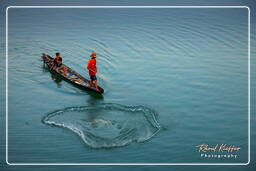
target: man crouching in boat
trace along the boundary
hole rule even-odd
[[[56,55],[55,59],[53,60],[52,65],[50,69],[51,70],[55,67],[56,67],[56,71],[59,73],[62,73],[62,71],[64,75],[67,75],[67,69],[62,65],[62,61],[61,54],[57,52]]]
[[[99,91],[97,83],[96,73],[97,73],[96,58],[96,52],[92,52],[91,57],[90,55],[91,59],[88,62],[87,68],[89,72],[90,80],[90,86],[91,88],[93,84],[94,86],[95,87],[97,91]]]

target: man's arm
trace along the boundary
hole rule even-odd
[[[94,70],[87,68],[88,70],[93,72],[96,73],[97,73],[97,70]]]
[[[56,62],[52,61],[52,67],[51,65],[50,70],[52,70],[52,69],[55,65],[55,63]]]
[[[87,67],[88,70],[93,72],[96,73],[97,72],[97,68],[96,71],[91,69],[91,62],[89,60]]]

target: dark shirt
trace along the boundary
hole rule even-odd
[[[60,67],[62,63],[62,58],[60,57],[56,58],[55,58],[53,62],[55,66]]]

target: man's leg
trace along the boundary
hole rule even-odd
[[[99,91],[97,83],[97,80],[94,80],[94,84],[97,91]]]
[[[63,66],[58,67],[57,71],[58,69],[58,72],[60,72],[66,76],[67,74],[66,68],[62,65]]]
[[[56,67],[55,71],[56,69],[56,72],[60,73],[60,68],[58,67]]]
[[[90,88],[92,88],[93,81],[91,79],[90,82]]]
[[[65,76],[67,76],[67,68],[63,66],[62,65],[62,69]]]

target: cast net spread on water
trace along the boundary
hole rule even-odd
[[[160,130],[160,126],[157,120],[157,113],[151,109],[144,106],[128,106],[117,104],[100,104],[102,105],[90,106],[69,107],[52,112],[46,115],[42,120],[43,123],[49,125],[68,129],[79,135],[84,142],[91,147],[96,148],[110,148],[123,146],[128,144],[132,142],[142,142],[148,140],[156,134]]]

